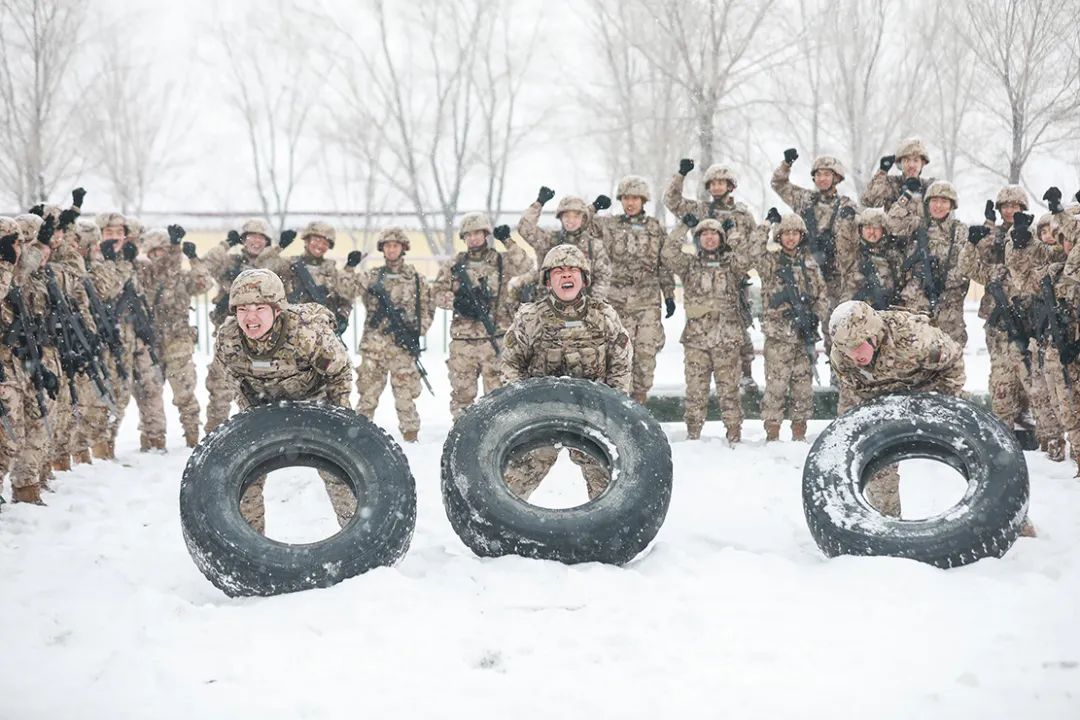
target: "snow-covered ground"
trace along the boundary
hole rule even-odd
[[[823,558],[802,519],[800,482],[807,444],[764,444],[760,421],[747,421],[741,447],[727,448],[720,423],[707,424],[703,442],[687,443],[681,423],[664,426],[672,443],[675,486],[668,520],[649,550],[627,567],[575,566],[519,558],[477,559],[455,537],[442,511],[438,468],[442,440],[449,427],[445,365],[435,349],[425,358],[438,397],[423,396],[421,443],[404,447],[417,482],[419,519],[410,552],[396,568],[377,570],[332,588],[273,598],[227,599],[199,574],[185,550],[176,509],[180,476],[187,457],[171,406],[169,452],[165,456],[138,454],[134,414],[125,421],[116,463],[97,463],[61,475],[46,508],[6,505],[0,519],[0,718],[215,718],[490,717],[975,718],[1080,718],[1080,480],[1073,479],[1073,467],[1028,454],[1037,540],[1020,540],[1006,557],[948,571],[888,558]],[[268,486],[268,532],[283,540],[311,539],[334,528],[328,502],[308,470],[276,472]],[[952,470],[926,462],[905,464],[902,491],[908,514],[924,516],[956,498],[960,485]],[[579,503],[585,493],[572,465],[562,459],[537,496],[544,504]],[[660,365],[660,384],[681,385],[681,357],[674,318]],[[971,321],[969,387],[985,389],[985,354],[977,321]],[[388,396],[375,418],[399,437]],[[813,422],[811,437],[826,424]]]

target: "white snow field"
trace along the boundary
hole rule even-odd
[[[419,518],[411,548],[401,564],[344,581],[333,588],[270,598],[228,599],[202,577],[181,540],[177,502],[180,478],[187,456],[171,405],[168,455],[139,454],[134,411],[125,422],[116,463],[98,463],[59,475],[47,509],[8,504],[0,516],[0,719],[9,720],[56,718],[599,718],[1029,718],[1043,720],[1080,718],[1080,487],[1072,464],[1053,464],[1037,453],[1027,454],[1032,484],[1031,514],[1041,537],[1020,540],[1005,557],[947,571],[890,558],[824,558],[808,534],[801,506],[801,468],[809,445],[784,442],[765,446],[760,421],[746,421],[743,445],[728,449],[720,423],[707,424],[702,442],[687,442],[682,424],[665,425],[672,447],[675,478],[670,514],[651,548],[627,567],[561,564],[520,558],[478,559],[454,535],[442,510],[438,458],[449,423],[445,369],[435,342],[425,359],[438,397],[423,396],[421,443],[404,447],[417,483]],[[282,540],[312,539],[335,529],[328,502],[308,469],[275,473],[267,489],[268,532]],[[902,467],[905,511],[916,517],[940,510],[958,496],[959,476],[935,463],[913,462]],[[564,458],[536,496],[539,505],[584,501],[581,477]],[[668,323],[659,385],[682,385],[677,317]],[[977,321],[970,317],[969,386],[985,389],[986,360]],[[375,419],[399,438],[388,391]],[[810,440],[826,425],[815,420]]]

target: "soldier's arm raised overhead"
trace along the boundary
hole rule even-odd
[[[915,232],[924,216],[924,208],[921,191],[915,192],[905,192],[893,203],[886,215],[886,233],[897,236],[908,236]],[[916,185],[918,180],[913,180]]]
[[[896,200],[897,192],[893,183],[888,174],[896,160],[896,156],[891,155],[880,158],[879,167],[874,173],[860,200],[861,204],[866,207],[883,207]]]
[[[509,231],[509,227],[505,225],[495,227],[493,235],[507,248],[504,257],[506,265],[506,273],[510,278],[535,270],[535,263]]]
[[[537,199],[524,212],[517,227],[518,234],[540,255],[545,254],[552,244],[551,233],[540,228],[539,222],[543,205],[555,195],[551,188],[541,187]]]
[[[677,217],[680,218],[689,213],[693,213],[697,208],[697,202],[683,198],[683,191],[685,175],[694,168],[694,160],[685,158],[680,161],[679,170],[674,174],[665,191],[663,199],[666,208]]]
[[[366,291],[371,282],[371,273],[367,271],[360,271],[356,268],[362,261],[364,256],[361,251],[355,250],[349,253],[344,267],[338,275],[338,292],[342,298],[351,301]]]
[[[672,273],[681,277],[686,275],[693,260],[693,256],[682,251],[683,246],[688,230],[692,230],[692,226],[696,226],[699,220],[694,216],[688,214],[680,220],[667,236],[666,240],[662,247],[662,266]],[[692,235],[689,241],[692,242]]]
[[[221,278],[227,271],[231,262],[229,252],[231,248],[241,243],[240,235],[237,231],[231,230],[224,239],[208,251],[205,257],[205,262],[208,270],[214,278]]]
[[[631,391],[632,380],[633,348],[629,335],[619,318],[615,310],[609,306],[605,306],[604,317],[607,327],[606,337],[608,338],[606,375],[604,383],[627,394]]]
[[[813,202],[813,196],[812,192],[795,184],[790,181],[790,173],[793,161],[789,162],[787,153],[793,152],[793,148],[786,152],[785,158],[777,167],[772,176],[770,184],[772,188],[783,201],[795,212],[801,212]]]

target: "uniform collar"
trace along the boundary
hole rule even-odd
[[[251,340],[241,331],[241,341],[246,352],[254,358],[267,358],[284,343],[288,323],[286,311],[282,311],[275,320],[269,332],[261,338],[256,340]]]
[[[549,303],[558,315],[565,317],[579,317],[583,316],[588,304],[588,300],[587,289],[583,289],[578,298],[573,301],[567,303],[560,300],[549,289],[548,298]]]

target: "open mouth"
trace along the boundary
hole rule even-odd
[[[575,283],[572,281],[564,281],[561,285],[561,289],[567,290],[575,288]]]

